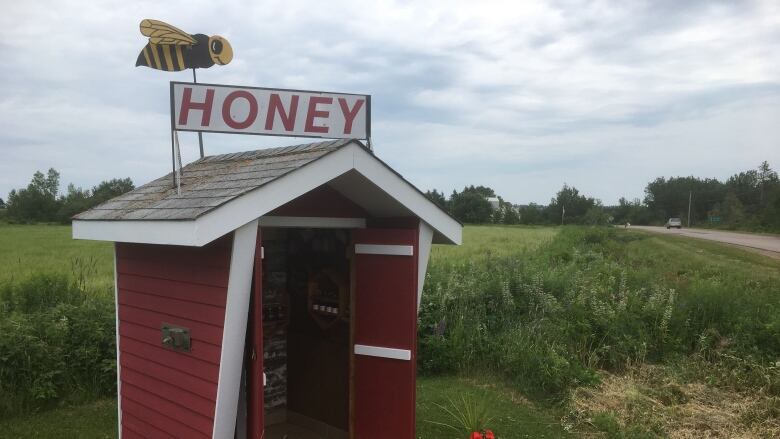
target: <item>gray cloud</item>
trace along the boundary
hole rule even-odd
[[[168,80],[190,80],[190,72],[171,74],[132,67],[144,42],[137,25],[142,18],[159,18],[191,32],[217,33],[229,37],[237,57],[229,66],[200,72],[202,82],[372,93],[376,153],[422,188],[454,189],[471,183],[492,185],[503,197],[519,203],[546,202],[565,181],[609,203],[621,196],[641,196],[645,183],[659,175],[692,174],[722,178],[766,160],[780,167],[780,6],[775,2],[650,1],[618,2],[553,1],[549,2],[447,2],[443,3],[334,1],[327,4],[300,1],[142,2],[95,1],[86,9],[79,1],[69,0],[9,3],[0,19],[0,49],[5,63],[0,75],[0,198],[13,188],[25,186],[34,170],[54,167],[62,171],[64,181],[87,187],[107,178],[130,176],[140,184],[169,170]],[[206,135],[207,153],[218,153],[291,143],[296,139]],[[183,133],[185,161],[196,158],[196,137]]]

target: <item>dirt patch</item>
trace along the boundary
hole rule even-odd
[[[572,396],[571,410],[566,422],[575,427],[600,430],[599,420],[607,417],[615,422],[622,431],[637,427],[664,437],[675,439],[716,438],[780,438],[780,398],[763,395],[731,392],[699,383],[687,384],[678,384],[666,377],[660,369],[652,366],[643,366],[636,373],[620,376],[602,372],[602,382],[598,387],[578,389]],[[592,433],[589,437],[603,437],[604,433]]]

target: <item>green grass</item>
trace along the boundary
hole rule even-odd
[[[636,268],[649,268],[652,275],[661,275],[667,278],[669,274],[675,274],[682,271],[689,273],[700,273],[706,276],[716,272],[723,278],[763,280],[775,282],[780,281],[780,261],[765,256],[748,249],[721,243],[681,236],[671,236],[636,230],[628,231],[618,229],[618,232],[631,236],[635,234],[644,238],[630,241],[622,251],[615,251],[616,256],[625,257]]]
[[[113,247],[111,243],[91,241],[73,240],[70,226],[50,225],[11,225],[0,223],[0,276],[0,284],[24,279],[35,273],[62,273],[70,275],[84,273],[87,277],[87,287],[102,290],[113,287]],[[78,268],[79,263],[84,268]]]
[[[537,438],[558,438],[567,436],[555,418],[535,408],[525,399],[505,389],[479,381],[450,377],[439,377],[431,378],[421,377],[418,381],[417,424],[417,437],[427,439],[467,439],[467,434],[460,434],[432,422],[450,422],[439,406],[445,406],[464,395],[482,397],[493,421],[490,425],[500,439]],[[56,409],[28,416],[0,420],[0,438],[19,439],[26,438],[95,439],[116,438],[117,418],[116,402],[112,400],[102,400],[90,404]]]
[[[468,433],[459,434],[455,431],[439,424],[443,423],[452,425],[453,421],[441,407],[452,409],[454,403],[457,408],[462,396],[476,400],[479,407],[484,407],[492,420],[488,427],[501,439],[540,438],[553,438],[570,437],[561,426],[557,418],[550,413],[537,408],[528,400],[502,386],[488,383],[488,379],[468,379],[453,377],[419,377],[418,382],[417,421],[417,437],[424,439],[468,439]]]
[[[436,245],[432,248],[430,265],[458,262],[488,257],[501,257],[516,256],[527,250],[532,250],[554,238],[558,232],[558,228],[525,226],[466,226],[463,231],[463,244],[459,246],[443,245]]]
[[[108,439],[117,437],[117,411],[116,402],[112,400],[101,400],[89,404],[46,411],[29,416],[0,420],[0,438],[15,439]]]
[[[779,368],[773,366],[780,354],[780,262],[736,247],[684,237],[659,235],[633,230],[575,227],[522,227],[466,226],[463,246],[434,246],[420,316],[420,344],[418,351],[422,375],[418,381],[418,437],[428,439],[459,439],[457,435],[434,422],[448,422],[442,407],[464,395],[484,399],[500,439],[567,436],[560,423],[570,390],[579,389],[596,390],[602,376],[632,373],[640,364],[654,363],[665,370],[663,380],[712,386],[761,398],[777,398],[780,392]],[[10,280],[21,281],[38,272],[78,274],[73,261],[92,261],[88,275],[89,291],[109,291],[113,281],[111,244],[71,240],[69,226],[0,226],[0,286]],[[102,438],[115,436],[115,404],[102,400],[96,403],[44,412],[25,417],[0,420],[0,437]],[[581,430],[599,430],[611,437],[630,437],[616,416],[597,425],[567,424]],[[433,333],[445,321],[444,337]],[[643,419],[631,419],[633,425],[643,425]],[[43,337],[41,359],[48,340]],[[37,327],[39,320],[31,319],[31,328]]]

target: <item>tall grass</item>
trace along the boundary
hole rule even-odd
[[[484,370],[501,376],[525,391],[548,397],[560,396],[573,387],[596,382],[598,369],[622,371],[645,362],[673,362],[699,370],[714,367],[717,384],[763,390],[776,395],[780,392],[780,371],[772,367],[780,356],[780,297],[778,269],[751,255],[717,246],[703,248],[694,243],[628,231],[603,228],[566,228],[536,249],[522,249],[497,255],[485,252],[457,258],[437,258],[431,262],[421,306],[419,333],[419,368],[424,373],[472,373]]]
[[[17,414],[47,407],[62,401],[81,401],[112,394],[115,390],[115,326],[112,296],[86,291],[78,277],[55,273],[34,275],[22,281],[0,285],[0,417]]]

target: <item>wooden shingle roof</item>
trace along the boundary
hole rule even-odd
[[[337,140],[252,151],[218,155],[205,157],[187,165],[182,170],[181,194],[177,193],[171,174],[162,177],[74,217],[77,220],[193,220],[223,204],[276,179],[350,143],[358,143],[352,140]]]
[[[345,139],[205,157],[184,167],[180,193],[174,185],[171,173],[76,216],[72,222],[74,238],[81,239],[157,244],[202,246],[255,220],[282,222],[289,225],[291,220],[271,214],[273,210],[325,184],[362,208],[370,218],[395,218],[415,216],[434,230],[433,242],[459,244],[462,239],[462,225],[370,151],[360,141]],[[364,224],[365,218],[351,218]],[[319,218],[326,223],[334,218]],[[358,227],[353,223],[349,223],[349,228]]]

